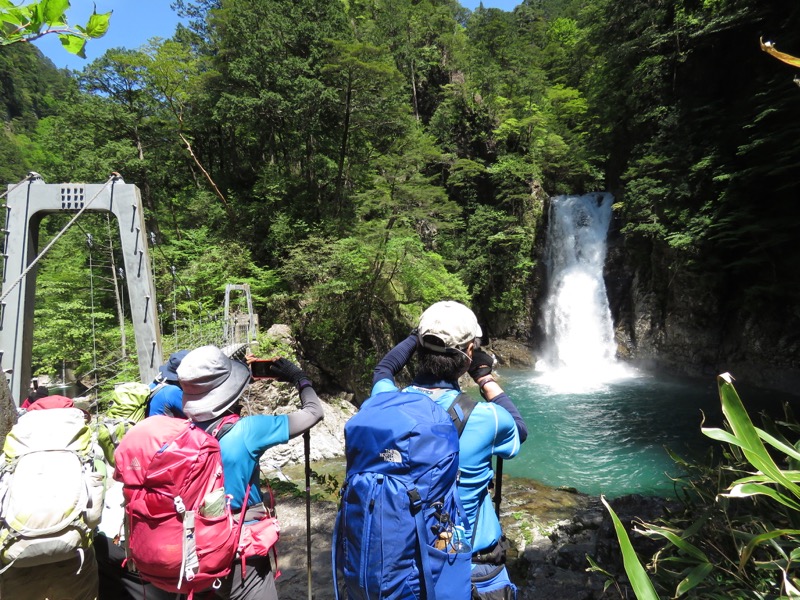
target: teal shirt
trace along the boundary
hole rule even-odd
[[[232,495],[231,506],[234,515],[241,510],[246,490],[247,484],[252,483],[248,504],[250,506],[262,501],[259,485],[260,470],[259,461],[263,453],[268,449],[276,445],[288,442],[289,438],[288,415],[253,415],[239,419],[220,441],[226,494]]]

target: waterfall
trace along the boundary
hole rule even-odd
[[[551,199],[546,254],[549,287],[543,314],[546,342],[542,359],[537,362],[536,369],[547,374],[561,387],[566,384],[570,388],[593,386],[628,375],[627,369],[617,361],[612,320],[603,275],[607,246],[606,239],[611,217],[613,197],[610,193],[593,193],[580,196],[558,196]]]

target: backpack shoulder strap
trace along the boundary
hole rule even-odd
[[[229,432],[240,418],[240,416],[236,414],[230,414],[223,417],[210,429],[209,433],[219,441],[223,436]]]
[[[151,389],[148,395],[145,406],[145,416],[150,415],[150,406],[152,401],[156,394],[160,392],[166,385],[170,385],[165,381],[161,380],[155,387]],[[169,416],[174,416],[172,415],[166,415]]]
[[[471,413],[477,404],[477,402],[470,398],[467,394],[459,393],[447,411],[457,430],[459,438],[463,432]]]
[[[150,390],[148,398],[148,401],[154,397],[159,391],[167,385],[170,385],[165,381],[160,381],[155,387]]]

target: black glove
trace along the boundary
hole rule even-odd
[[[494,356],[480,349],[473,350],[472,358],[468,373],[474,381],[491,374],[495,360]]]
[[[279,381],[288,382],[297,385],[304,379],[310,382],[308,375],[303,370],[293,363],[282,357],[274,361],[270,365],[270,375],[275,377]]]

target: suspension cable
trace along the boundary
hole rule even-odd
[[[93,259],[92,257],[93,241],[92,233],[85,233],[89,256],[90,294],[91,320],[92,332],[93,354],[93,370],[97,371],[97,353],[96,332],[95,313],[93,279]]]
[[[43,258],[52,247],[71,227],[101,193],[113,182],[119,177],[114,173],[98,192],[87,202],[83,206],[63,228],[54,237],[19,276],[0,297],[0,304],[11,292],[27,275],[36,265],[41,258]]]
[[[24,184],[24,183],[32,180],[41,177],[37,172],[31,171],[28,175],[19,182],[12,187],[1,194],[0,195],[0,199],[2,199],[17,188]]]

